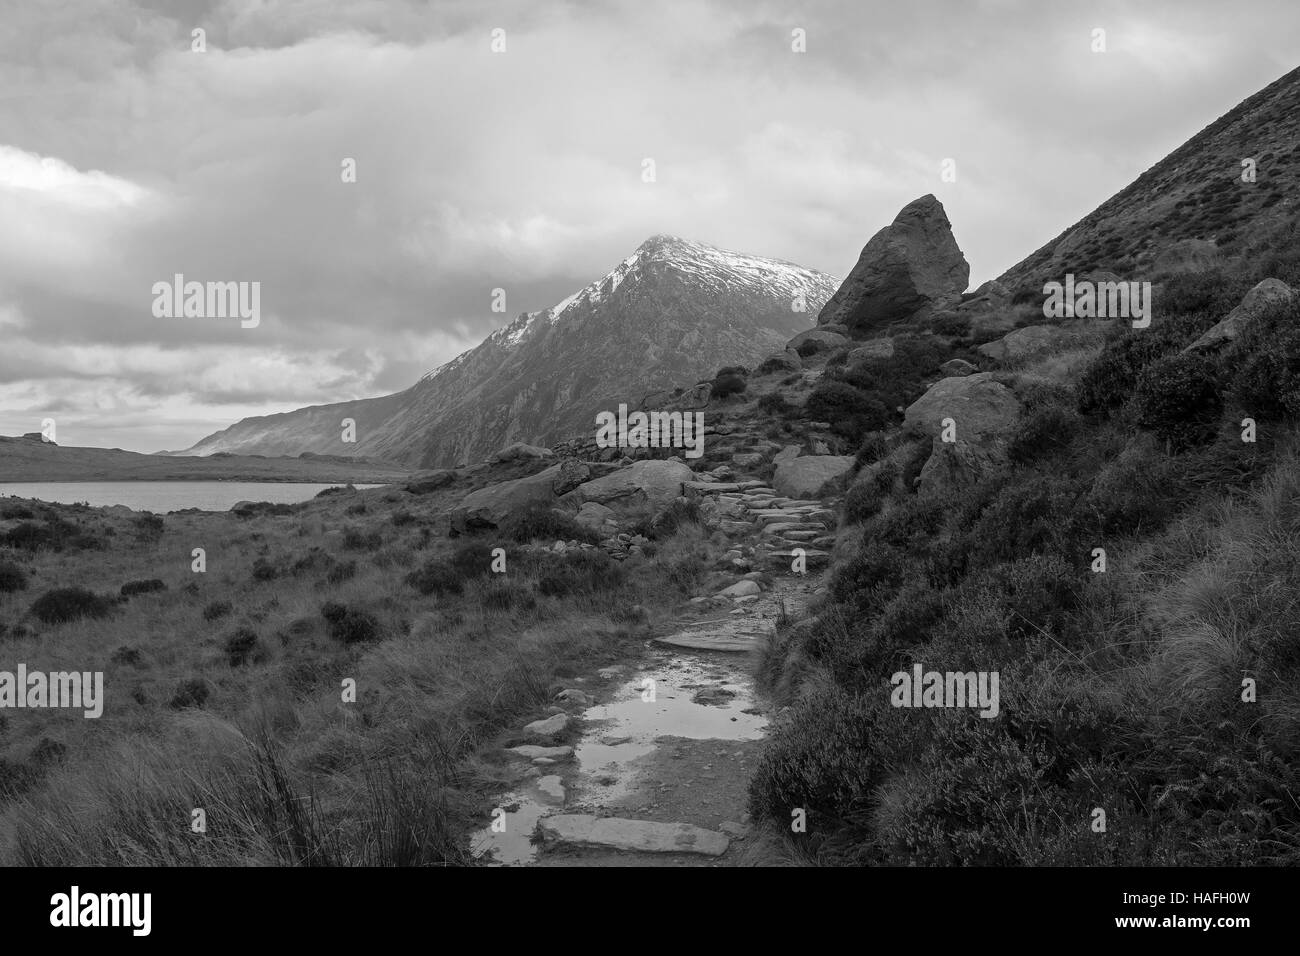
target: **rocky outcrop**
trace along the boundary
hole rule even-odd
[[[834,490],[837,483],[842,481],[853,466],[855,459],[851,456],[814,455],[797,457],[780,462],[777,466],[773,478],[773,487],[778,494],[797,499],[814,498]]]
[[[908,320],[957,303],[969,280],[969,266],[956,242],[943,206],[932,194],[905,205],[891,224],[875,234],[865,246],[855,267],[819,314],[818,325],[841,323],[858,336],[897,321]]]
[[[1072,331],[1058,326],[1040,325],[1025,327],[1012,331],[1000,339],[978,346],[976,350],[982,354],[999,361],[1014,361],[1045,353],[1060,351],[1078,343],[1080,337]]]
[[[1268,278],[1259,283],[1246,293],[1239,305],[1190,345],[1184,351],[1212,351],[1226,345],[1236,338],[1246,326],[1259,314],[1271,306],[1289,301],[1295,293],[1286,283],[1274,278]]]
[[[694,480],[696,476],[687,465],[678,459],[639,461],[606,476],[582,484],[564,497],[580,507],[588,503],[600,504],[622,514],[643,513],[657,514],[683,494],[683,484]]]
[[[895,349],[892,339],[886,337],[871,340],[849,352],[848,363],[852,365],[870,359],[888,359],[893,357]]]
[[[554,457],[554,452],[548,448],[530,445],[522,442],[515,442],[499,450],[490,457],[489,461],[493,463],[500,463],[523,459],[537,459]]]
[[[844,334],[819,328],[814,328],[800,333],[792,338],[787,344],[787,350],[797,350],[806,343],[811,342],[816,343],[818,351],[840,346],[847,343],[848,339]]]
[[[444,469],[420,473],[405,484],[405,490],[412,494],[419,495],[428,494],[447,486],[455,480],[454,472]]]
[[[775,352],[764,359],[757,367],[765,373],[778,372],[796,372],[802,370],[802,361],[798,353],[790,349],[779,352]]]
[[[552,485],[553,493],[557,496],[564,495],[575,488],[593,477],[591,465],[575,458],[566,458],[559,463],[559,472]]]
[[[560,475],[562,466],[554,465],[534,475],[495,484],[470,493],[450,512],[450,530],[458,534],[501,527],[512,514],[536,505],[553,503],[556,499],[552,484]]]
[[[993,373],[985,372],[963,377],[948,377],[935,384],[904,412],[904,425],[931,437],[941,435],[944,419],[950,418],[955,422],[957,441],[978,441],[984,437],[998,433],[1014,421],[1019,412],[1019,404],[1012,391],[993,379]]]
[[[1005,443],[1000,439],[993,439],[985,443],[965,441],[946,443],[936,438],[933,442],[932,452],[922,468],[918,479],[918,490],[923,493],[952,498],[969,489],[993,474],[1006,463]]]

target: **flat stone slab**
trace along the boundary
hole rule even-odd
[[[570,746],[556,746],[552,747],[537,745],[521,745],[505,749],[506,752],[528,759],[544,758],[557,759],[571,757],[574,749]]]
[[[747,653],[755,647],[755,637],[724,630],[717,632],[699,632],[695,633],[681,632],[671,635],[654,639],[659,644],[696,650],[730,653]]]
[[[730,841],[725,834],[682,823],[665,823],[609,817],[601,818],[584,814],[561,814],[543,818],[539,823],[539,829],[546,840],[568,845],[656,853],[689,853],[720,857],[727,849]]]
[[[547,718],[534,721],[526,725],[522,730],[533,735],[548,737],[561,732],[567,727],[569,719],[567,715],[562,713],[553,715]]]

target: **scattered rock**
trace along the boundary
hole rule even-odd
[[[762,594],[762,587],[755,580],[742,580],[732,585],[718,593],[717,597],[737,598]]]
[[[1079,339],[1075,332],[1058,326],[1040,325],[1023,327],[1010,332],[1002,338],[977,347],[977,351],[993,359],[1001,361],[1014,361],[1042,353],[1061,351],[1078,343]]]
[[[534,721],[528,724],[523,728],[524,732],[538,736],[549,737],[561,732],[567,727],[569,720],[568,714],[561,712],[544,719]]]
[[[848,365],[854,365],[869,359],[888,359],[893,357],[895,349],[892,339],[887,337],[883,337],[870,340],[849,352],[848,357]]]
[[[986,372],[962,377],[948,377],[935,384],[905,411],[904,425],[933,437],[941,434],[944,418],[952,418],[956,424],[956,436],[959,441],[976,441],[1001,430],[1013,422],[1019,413],[1019,403],[1009,389],[994,380],[992,373]]]
[[[618,850],[665,853],[691,853],[718,857],[725,852],[730,840],[725,834],[681,823],[665,823],[609,817],[602,818],[584,814],[557,814],[540,820],[538,827],[545,840],[573,846],[601,847]]]
[[[1246,293],[1240,304],[1223,319],[1204,333],[1182,351],[1203,350],[1214,350],[1232,341],[1255,316],[1274,304],[1289,301],[1294,292],[1287,284],[1275,278],[1268,278],[1259,283]]]
[[[952,377],[959,377],[977,373],[979,369],[976,365],[962,359],[954,358],[942,364],[939,369],[945,376]]]
[[[773,476],[773,484],[777,492],[788,497],[819,497],[842,479],[853,466],[855,459],[851,456],[818,455],[814,456],[803,456],[788,460],[778,465]]]
[[[527,444],[522,442],[516,442],[499,450],[490,457],[489,461],[493,463],[500,463],[523,459],[537,459],[553,457],[554,453],[551,449]]]
[[[527,759],[533,760],[542,759],[555,760],[567,758],[573,756],[573,747],[567,745],[563,746],[521,745],[507,748],[505,752]]]

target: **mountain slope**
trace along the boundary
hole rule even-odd
[[[244,420],[197,443],[182,454],[205,455],[220,451],[277,455],[313,452],[375,456],[413,466],[436,467],[476,460],[513,441],[546,444],[594,429],[595,414],[624,402],[635,406],[646,394],[710,375],[722,364],[751,363],[780,348],[793,334],[806,328],[839,284],[835,278],[781,261],[732,253],[669,236],[652,236],[610,273],[548,310],[524,314],[474,348],[432,372],[407,391],[385,397],[308,408]],[[340,421],[349,416],[357,421],[357,444],[342,444]],[[804,300],[803,312],[792,307],[799,296]]]
[[[1300,192],[1300,72],[1297,68],[1263,89],[1202,130],[1080,221],[1003,274],[999,279],[1009,290],[1040,290],[1043,282],[1100,269],[1132,279],[1184,257],[1237,256],[1265,248],[1292,235]],[[1255,183],[1242,182],[1242,160],[1255,161]]]

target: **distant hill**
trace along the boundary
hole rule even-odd
[[[350,459],[329,457],[271,457],[227,455],[221,454],[203,458],[143,454],[117,449],[64,446],[42,442],[39,437],[0,437],[0,482],[60,481],[181,480],[231,480],[343,483],[382,483],[399,481],[409,476],[410,470],[396,464],[369,459]]]
[[[548,310],[526,314],[401,393],[373,399],[304,408],[286,413],[245,419],[200,441],[181,455],[200,455],[220,451],[282,455],[352,451],[420,468],[478,461],[512,441],[547,444],[593,430],[596,412],[637,403],[648,394],[711,376],[722,365],[755,363],[810,325],[839,282],[832,277],[782,261],[734,253],[670,236],[654,236],[609,273]],[[357,421],[356,445],[342,444],[340,422],[347,417]]]

